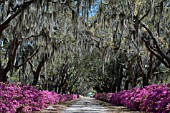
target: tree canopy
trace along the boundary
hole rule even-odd
[[[165,82],[169,82],[168,77],[170,74],[170,40],[169,36],[170,30],[170,10],[169,6],[170,2],[167,0],[0,0],[0,67],[0,82],[10,82],[19,81],[25,84],[31,84],[43,89],[55,90],[56,92],[63,93],[75,93],[73,92],[85,93],[90,90],[94,90],[98,92],[114,92],[138,86],[141,87],[152,83]]]

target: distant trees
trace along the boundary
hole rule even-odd
[[[109,58],[112,58],[116,59],[116,62],[121,62],[120,64],[118,63],[119,68],[115,69],[111,69],[118,73],[112,73],[112,76],[108,77],[109,74],[106,74],[105,78],[111,78],[109,79],[115,78],[111,81],[116,84],[120,81],[121,85],[120,86],[124,84],[124,88],[120,89],[126,89],[131,88],[128,86],[134,87],[140,84],[144,87],[152,82],[156,82],[160,81],[163,82],[163,80],[159,80],[158,76],[162,76],[161,74],[165,73],[169,73],[169,62],[170,62],[168,54],[169,54],[170,43],[168,37],[169,27],[169,9],[167,0],[149,1],[143,1],[139,0],[135,1],[129,0],[122,1],[116,0],[118,1],[109,1],[109,4],[101,3],[99,6],[99,11],[95,19],[91,25],[94,32],[88,33],[94,37],[94,33],[99,39],[94,40],[99,40],[104,36],[104,43],[99,43],[98,49],[105,48],[105,53],[110,54],[103,57],[113,56]],[[127,60],[118,60],[120,56],[116,56],[123,50]],[[101,85],[103,81],[107,85],[109,84],[107,79],[101,79]],[[120,91],[119,85],[114,85],[116,86],[116,91]],[[119,70],[123,69],[123,73],[119,76]],[[163,66],[167,67],[162,70]],[[112,90],[115,88],[111,88]]]

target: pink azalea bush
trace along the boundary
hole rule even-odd
[[[135,88],[131,90],[126,90],[116,93],[111,93],[97,94],[94,97],[94,98],[111,103],[114,105],[119,106],[126,106],[132,110],[137,110],[149,112],[160,113],[166,113],[170,112],[170,84],[166,85],[160,84],[162,85],[158,85],[154,84],[153,85],[147,86],[143,88]],[[111,96],[109,95],[111,94]]]
[[[48,90],[42,91],[37,89],[32,86],[26,85],[22,85],[15,83],[12,84],[0,83],[0,113],[8,113],[23,112],[27,112],[25,113],[32,111],[39,111],[44,108],[47,107],[48,104],[57,104],[63,102],[69,101],[72,100],[77,99],[78,96],[75,94],[67,94],[63,95],[55,93],[56,92],[52,92],[46,91]]]
[[[77,99],[78,97],[78,95],[74,94],[66,94],[62,95],[59,95],[59,102],[64,102]]]
[[[104,93],[100,94],[97,94],[93,97],[99,100],[106,101],[104,102],[109,102],[109,101],[114,93]]]

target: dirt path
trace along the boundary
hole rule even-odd
[[[60,112],[63,113],[108,113],[109,109],[108,109],[105,107],[104,107],[101,105],[96,101],[92,98],[84,97],[80,97],[82,98],[75,103],[66,109]]]
[[[69,102],[64,104],[55,105],[49,106],[47,108],[40,112],[41,113],[142,113],[138,111],[131,111],[125,107],[121,106],[113,106],[112,104],[97,100],[96,100],[93,98],[84,97],[80,97],[78,100]]]
[[[110,104],[100,101],[93,99],[95,98],[82,97],[72,105],[65,109],[65,110],[59,112],[62,113],[140,113],[137,111],[129,111],[127,108],[123,107],[113,106]]]

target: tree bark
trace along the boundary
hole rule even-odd
[[[148,84],[149,86],[149,82],[146,76],[143,76],[143,87],[147,86]]]
[[[7,73],[4,69],[0,69],[0,82],[7,82],[8,78]]]
[[[119,77],[117,85],[117,92],[121,91],[121,86],[123,74],[122,71],[123,73],[123,67],[124,66],[120,65],[119,69],[120,67],[119,71],[118,75],[119,73]]]
[[[46,52],[45,55],[44,55],[39,63],[38,67],[37,67],[36,71],[33,71],[34,80],[33,81],[32,85],[35,86],[37,85],[40,74],[41,70],[42,69],[44,65],[47,60],[47,57],[48,59]]]
[[[130,84],[131,79],[130,78],[126,80],[125,83],[124,90],[128,90],[129,82]]]
[[[163,52],[160,47],[153,34],[151,31],[145,24],[141,23],[140,23],[143,28],[145,28],[149,35],[150,37],[150,38],[149,40],[147,37],[143,35],[142,39],[145,43],[146,46],[148,50],[162,62],[166,67],[170,69],[170,57]],[[153,41],[153,43],[154,47],[152,47],[149,41],[150,41],[150,39]]]
[[[22,5],[20,5],[19,9],[18,6],[17,6],[13,8],[17,10],[14,12],[9,12],[12,14],[1,24],[0,25],[0,34],[1,34],[3,30],[4,30],[8,27],[10,22],[24,10],[28,7],[31,5],[29,4],[31,4],[37,1],[38,0],[32,0],[24,2]]]

